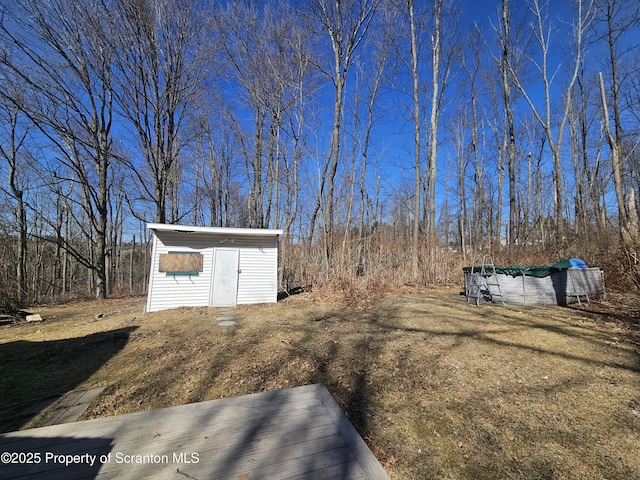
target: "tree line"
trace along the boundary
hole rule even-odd
[[[640,6],[635,0],[497,0],[487,9],[454,0],[311,0],[307,2],[164,0],[15,0],[0,7],[0,131],[2,296],[8,305],[90,293],[101,299],[116,293],[143,293],[148,272],[149,238],[145,222],[282,229],[280,288],[314,284],[359,293],[406,284],[434,285],[459,281],[459,270],[476,252],[491,253],[501,260],[544,262],[565,256],[583,256],[616,269],[628,281],[640,286],[638,204],[640,100],[639,51]]]

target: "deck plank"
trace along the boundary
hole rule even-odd
[[[316,480],[327,479],[389,479],[387,474],[323,385],[308,385],[288,389],[159,409],[129,414],[0,434],[0,452],[13,452],[17,455],[40,454],[40,463],[0,465],[1,477],[8,479],[46,478],[55,479],[106,479],[115,478],[218,479],[291,478]],[[78,455],[81,463],[68,466],[55,461],[52,455]]]

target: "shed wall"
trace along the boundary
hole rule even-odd
[[[183,306],[209,306],[213,273],[213,253],[215,248],[237,248],[239,252],[239,266],[237,304],[268,303],[277,301],[277,236],[262,236],[258,237],[201,233],[181,233],[170,231],[159,231],[155,233],[154,248],[150,270],[150,284],[146,311],[150,312]],[[195,275],[174,275],[159,271],[159,255],[171,252],[190,252],[203,254],[203,271]]]

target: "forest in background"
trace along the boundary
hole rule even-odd
[[[145,293],[151,241],[146,222],[210,226],[284,229],[280,245],[280,287],[283,291],[309,286],[342,292],[346,299],[364,298],[401,285],[447,285],[461,283],[461,268],[476,254],[491,253],[498,264],[548,264],[567,256],[605,267],[609,286],[637,290],[640,285],[638,206],[640,159],[640,4],[634,0],[497,0],[479,5],[461,0],[317,0],[284,2],[241,0],[11,0],[0,7],[0,307],[89,295],[99,297]]]

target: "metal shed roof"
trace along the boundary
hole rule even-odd
[[[147,228],[154,231],[173,231],[187,234],[190,233],[196,233],[233,235],[252,236],[278,236],[283,234],[283,230],[279,229],[263,229],[241,228],[215,227],[190,226],[170,224],[148,223]]]

